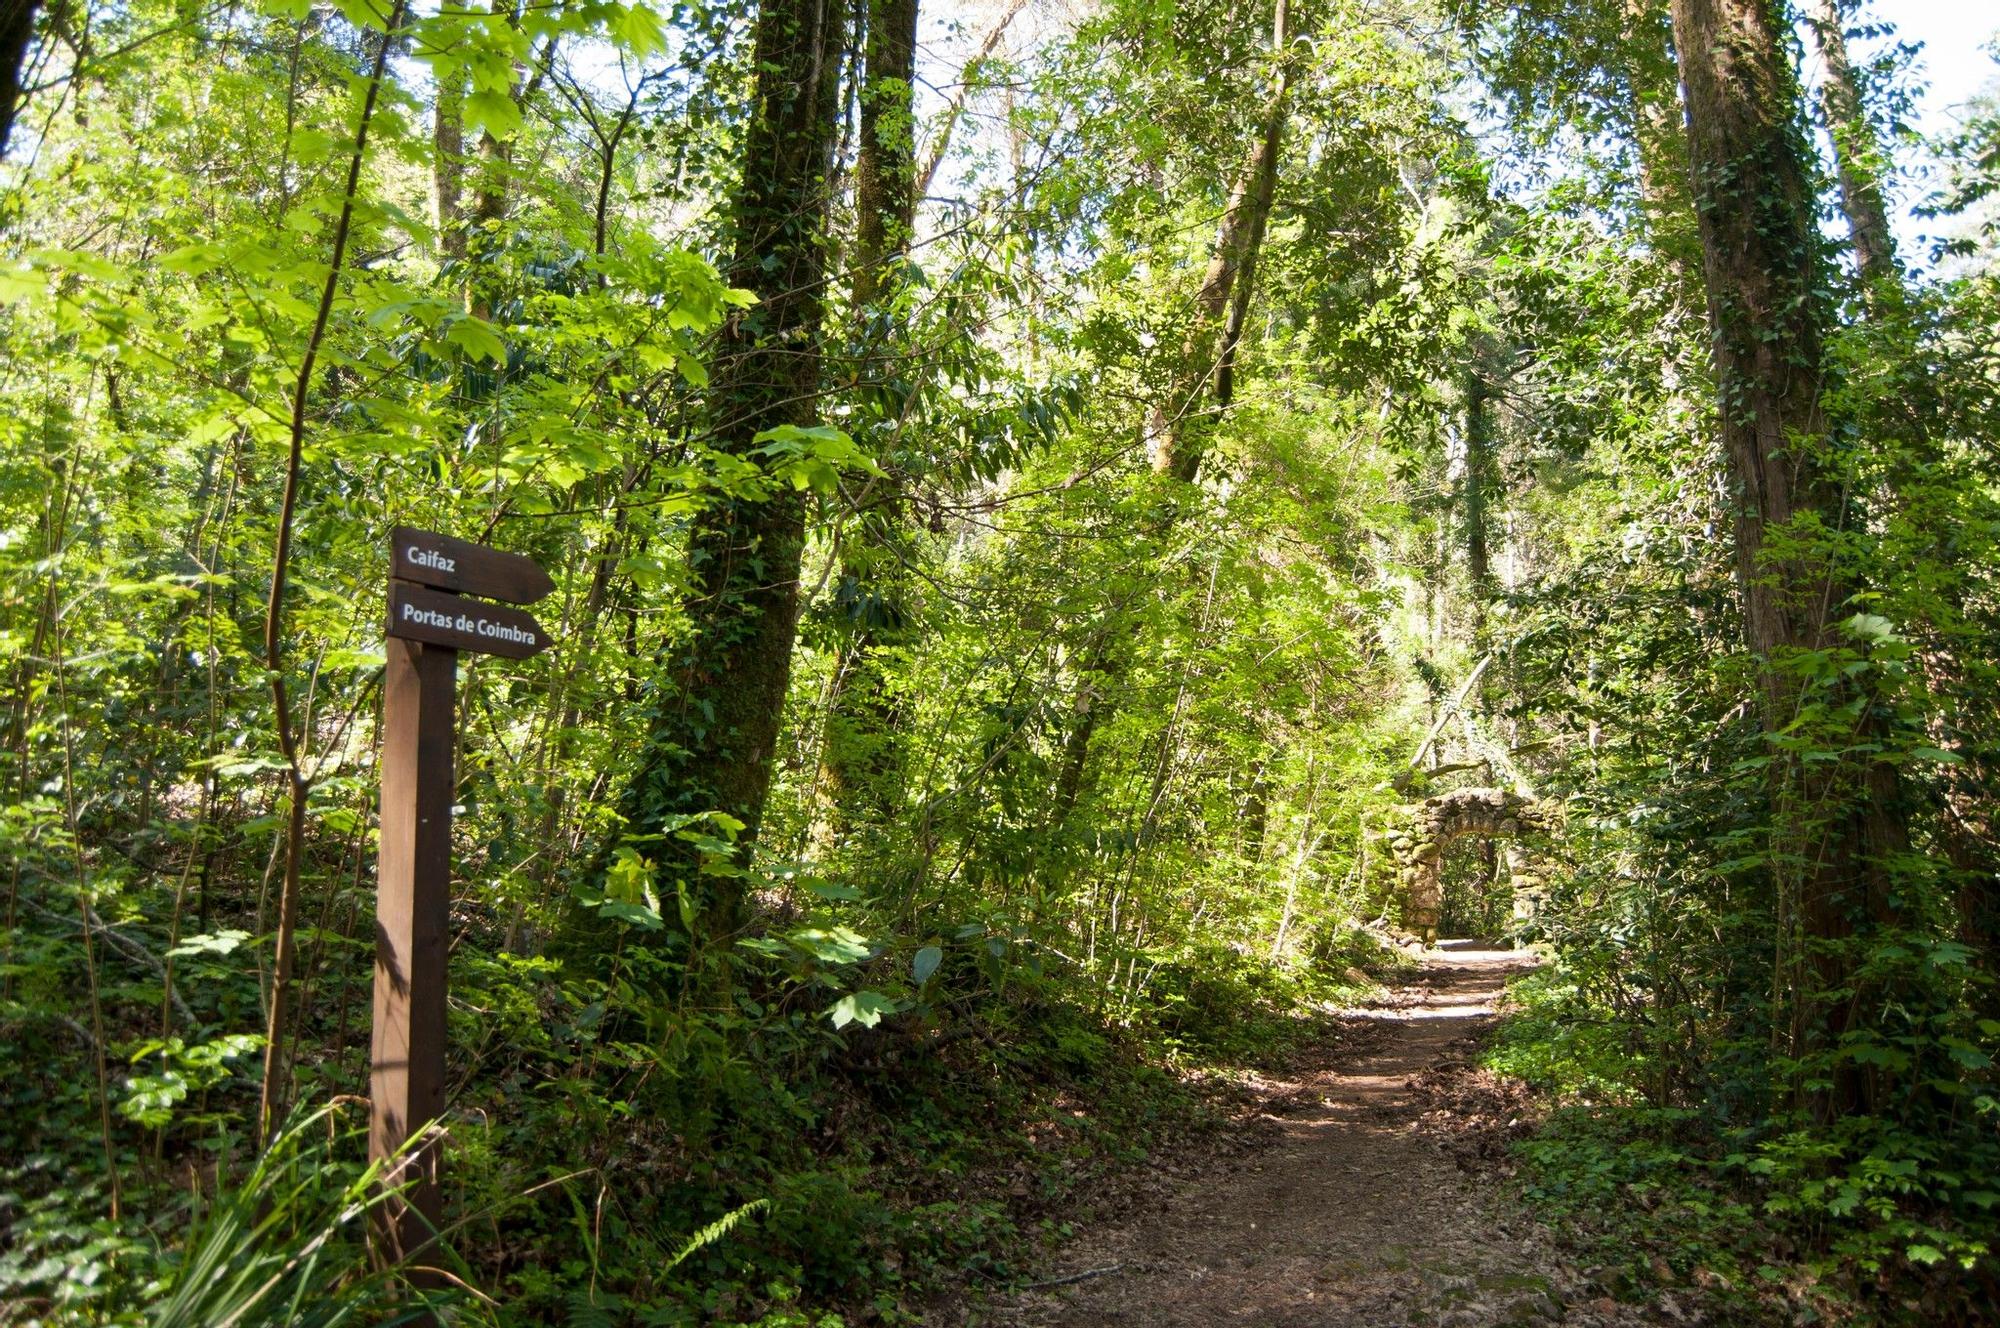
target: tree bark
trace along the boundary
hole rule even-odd
[[[1026,8],[1027,0],[1011,0],[1008,6],[989,28],[976,51],[963,67],[960,76],[960,87],[951,100],[922,166],[916,174],[914,193],[920,198],[926,196],[937,172],[947,154],[955,128],[963,114],[966,95],[965,85],[979,65],[993,56],[1012,21]]]
[[[857,514],[856,529],[841,551],[842,597],[852,616],[851,636],[836,670],[821,749],[820,794],[812,837],[818,847],[830,845],[868,801],[888,812],[900,780],[895,709],[883,671],[882,651],[902,638],[904,623],[900,578],[887,568],[882,546],[899,538],[905,525],[899,477],[892,472],[882,488],[884,498]],[[856,228],[852,257],[852,296],[860,360],[857,376],[864,388],[881,380],[877,330],[886,297],[893,293],[892,268],[908,252],[916,216],[914,92],[919,0],[868,0],[864,84],[860,93],[859,146],[855,170]]]
[[[41,6],[39,0],[0,0],[0,158],[6,153],[21,98],[23,77],[33,43],[36,19]]]
[[[1466,544],[1467,568],[1475,610],[1483,627],[1485,602],[1492,596],[1493,584],[1490,560],[1488,515],[1492,490],[1493,445],[1488,386],[1479,372],[1474,371],[1466,377],[1464,409],[1465,466],[1461,492],[1461,505]]]
[[[466,219],[464,201],[463,108],[468,76],[463,68],[448,73],[439,83],[434,110],[433,134],[435,151],[433,178],[440,258],[442,262],[463,264],[467,254]]]
[[[1783,28],[1771,0],[1673,0],[1674,38],[1680,54],[1724,445],[1736,491],[1735,554],[1747,642],[1757,664],[1763,727],[1774,736],[1797,719],[1806,694],[1798,666],[1803,652],[1839,644],[1835,621],[1851,593],[1813,527],[1840,528],[1846,503],[1828,451],[1829,426],[1821,396],[1823,332],[1830,318],[1797,110],[1797,89],[1781,41]],[[1774,751],[1771,784],[1780,915],[1796,910],[1810,990],[1791,993],[1793,1055],[1830,1052],[1857,1016],[1850,937],[1889,918],[1885,858],[1902,846],[1894,767],[1866,755],[1812,763],[1789,761]],[[1832,1091],[1814,1102],[1825,1115],[1863,1107],[1862,1079],[1843,1061]],[[1879,724],[1879,708],[1862,694],[1863,729]]]
[[[884,289],[884,266],[907,253],[915,207],[914,86],[919,0],[867,0],[865,79],[860,95],[859,122],[860,145],[855,168],[856,231],[852,267],[854,305],[858,311],[872,303]]]
[[[1933,696],[1942,704],[1929,718],[1932,743],[1959,750],[1964,759],[1941,772],[1936,824],[1945,855],[1959,874],[1961,932],[1990,974],[2000,960],[1994,941],[2000,930],[2000,856],[1993,844],[1989,790],[1997,783],[1990,745],[1957,737],[1982,727],[1991,710],[1990,699],[1949,640],[1938,642],[1935,621],[1923,624],[1933,635],[1921,657]],[[1869,321],[1893,337],[1909,338],[1915,333],[1900,317],[1909,309],[1882,186],[1889,160],[1866,112],[1862,89],[1848,52],[1840,0],[1808,0],[1804,11],[1824,66],[1819,105],[1832,140],[1840,200]],[[1906,342],[1907,370],[1898,403],[1906,432],[1888,470],[1889,500],[1902,509],[1903,519],[1935,541],[1925,555],[1943,575],[1937,587],[1945,623],[1964,619],[1968,583],[1952,552],[1957,524],[1954,512],[1936,510],[1937,468],[1945,458],[1929,427],[1941,404],[1936,383],[1924,370],[1924,359]]]
[[[728,879],[695,880],[696,856],[671,836],[675,817],[717,810],[742,821],[741,853],[753,843],[768,793],[796,632],[806,511],[804,498],[787,488],[764,500],[728,499],[697,517],[688,556],[693,589],[688,637],[654,695],[647,736],[620,805],[626,836],[669,835],[663,842],[641,845],[668,882],[679,875],[703,906],[705,932],[722,936],[742,925],[746,900]],[[730,327],[713,377],[712,400],[718,446],[742,456],[751,452],[765,429],[813,423],[819,376],[829,172],[837,122],[837,88],[847,9],[841,0],[767,0],[758,13],[753,38],[757,88],[730,219],[732,253],[726,280],[757,295],[758,303]]]
[[[1820,88],[1821,108],[1832,140],[1843,215],[1847,223],[1857,268],[1871,305],[1899,285],[1894,247],[1882,191],[1882,150],[1865,110],[1860,87],[1848,54],[1839,0],[1806,0],[1806,16],[1826,69]]]
[[[1196,421],[1208,415],[1201,402],[1213,388],[1217,410],[1228,405],[1234,390],[1234,357],[1275,192],[1277,166],[1286,116],[1290,78],[1288,44],[1288,0],[1275,0],[1270,50],[1277,65],[1259,128],[1219,225],[1214,249],[1200,288],[1177,372],[1164,402],[1154,413],[1152,463],[1155,471],[1191,483],[1197,475],[1202,453],[1195,430]]]

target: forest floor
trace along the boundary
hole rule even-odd
[[[1282,1075],[1254,1079],[1236,1127],[1142,1167],[1100,1222],[1086,1223],[1037,1283],[964,1310],[966,1324],[1028,1328],[1243,1325],[1247,1328],[1371,1328],[1375,1325],[1625,1325],[1699,1322],[1699,1312],[1668,1297],[1647,1308],[1618,1303],[1607,1296],[1510,1192],[1506,1143],[1525,1129],[1534,1107],[1523,1090],[1474,1067],[1479,1035],[1491,1025],[1508,977],[1533,967],[1532,956],[1450,940],[1426,954],[1419,974],[1375,1008],[1351,1012],[1341,1035],[1300,1055]]]

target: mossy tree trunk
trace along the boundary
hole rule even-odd
[[[666,883],[694,877],[696,855],[670,835],[680,817],[719,810],[742,822],[741,854],[753,843],[768,794],[795,639],[807,508],[802,496],[783,486],[769,499],[724,501],[703,511],[696,520],[688,555],[692,584],[687,637],[654,689],[640,758],[619,804],[626,837],[669,835],[642,848]],[[747,455],[766,429],[814,423],[820,375],[829,175],[837,124],[837,87],[847,8],[838,0],[768,0],[759,11],[754,32],[755,101],[731,212],[732,254],[726,280],[755,294],[758,302],[731,326],[712,378],[712,416],[719,447]],[[746,897],[732,879],[711,876],[706,884],[690,880],[708,935],[727,935],[744,923]]]
[[[884,655],[907,638],[906,578],[896,546],[909,536],[899,467],[891,461],[885,478],[870,485],[842,550],[839,608],[845,613],[847,636],[828,702],[813,839],[823,847],[834,840],[862,813],[892,816],[902,781],[897,709],[883,673]],[[898,265],[908,252],[915,220],[916,188],[914,92],[919,0],[867,0],[864,81],[859,100],[859,146],[855,170],[856,229],[852,253],[852,299],[857,336],[857,379],[863,393],[874,393],[885,433],[901,424],[888,418],[902,394],[884,391],[894,361],[880,352],[895,333],[893,309]]]
[[[1271,89],[1258,121],[1258,129],[1218,226],[1215,244],[1200,287],[1177,369],[1165,399],[1155,408],[1151,461],[1156,471],[1190,484],[1197,476],[1202,455],[1202,426],[1230,404],[1234,391],[1235,360],[1255,272],[1275,195],[1278,160],[1286,120],[1290,74],[1287,0],[1275,0],[1270,51],[1275,64]]]
[[[1844,643],[1838,627],[1853,589],[1829,552],[1827,533],[1843,527],[1845,502],[1822,398],[1822,338],[1830,315],[1794,79],[1782,43],[1782,20],[1771,0],[1673,0],[1674,37],[1680,55],[1720,406],[1720,428],[1735,493],[1735,556],[1747,642],[1757,664],[1762,726],[1774,737],[1795,723],[1809,702],[1804,653]],[[1776,748],[1770,765],[1781,953],[1794,915],[1799,933],[1794,974],[1777,978],[1779,1004],[1790,1004],[1793,1054],[1828,1053],[1855,1022],[1862,1002],[1852,989],[1856,934],[1890,919],[1887,858],[1903,845],[1894,767],[1865,754],[1870,744],[1854,735],[1861,753],[1837,760],[1795,761]],[[1881,714],[1862,684],[1821,682],[1823,706],[1855,705],[1863,729],[1879,729]],[[1816,1097],[1821,1110],[1836,1114],[1863,1106],[1863,1081],[1844,1061],[1831,1092]]]

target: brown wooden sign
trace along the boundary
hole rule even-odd
[[[542,568],[527,557],[467,541],[409,527],[396,527],[392,532],[391,577],[451,591],[525,605],[539,601],[554,590],[553,582]]]
[[[392,1161],[385,1181],[403,1192],[377,1210],[376,1231],[389,1259],[419,1262],[442,1224],[443,1137],[435,1132],[418,1137],[446,1108],[447,974],[451,888],[451,810],[455,799],[456,661],[461,650],[526,659],[553,642],[532,616],[520,610],[447,592],[458,591],[526,603],[540,599],[554,587],[545,572],[526,557],[400,526],[393,531],[383,714],[374,1012],[371,1046],[371,1159]],[[420,1266],[407,1274],[418,1284],[435,1284]]]
[[[553,643],[535,619],[524,611],[435,591],[401,581],[390,582],[388,635],[434,645],[513,658],[527,658],[549,647]]]

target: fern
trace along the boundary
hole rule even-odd
[[[760,1198],[749,1202],[729,1212],[694,1233],[676,1254],[668,1261],[663,1271],[673,1269],[693,1254],[727,1235],[747,1217],[768,1207],[770,1201]]]
[[[616,1328],[616,1322],[611,1313],[612,1304],[600,1305],[592,1293],[582,1290],[575,1290],[569,1295],[565,1322],[566,1328]]]

